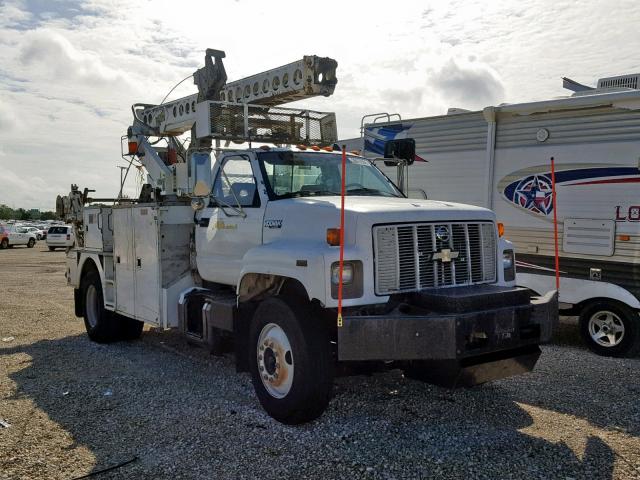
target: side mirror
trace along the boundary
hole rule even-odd
[[[407,165],[410,165],[414,162],[416,149],[415,144],[415,140],[411,138],[402,139],[390,140],[385,143],[384,152],[384,158],[405,160]],[[393,166],[397,165],[397,161],[385,161],[385,166]]]
[[[209,153],[197,153],[192,153],[190,160],[191,164],[189,169],[190,175],[191,194],[196,197],[208,197],[211,191],[212,180],[211,163],[211,159]]]

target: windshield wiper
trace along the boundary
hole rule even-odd
[[[280,199],[294,198],[305,197],[317,196],[328,195],[340,195],[340,193],[327,190],[304,190],[302,191],[298,191],[285,193],[277,196],[279,200]]]
[[[312,190],[306,191],[306,190],[299,193],[303,196],[313,196],[334,195],[340,195],[340,193],[327,190]]]
[[[381,191],[381,190],[364,187],[359,188],[355,188],[347,190],[345,194],[367,194],[374,195],[387,196],[399,198],[398,196],[389,192]]]

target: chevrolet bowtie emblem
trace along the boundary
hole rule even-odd
[[[440,252],[433,254],[433,260],[440,260],[444,263],[448,263],[455,259],[459,257],[459,252],[455,251],[451,251],[450,249],[442,249]]]

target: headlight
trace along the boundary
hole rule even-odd
[[[352,283],[353,279],[353,272],[354,274],[353,264],[345,262],[343,264],[343,285],[347,285]],[[339,263],[333,263],[331,270],[331,281],[333,285],[338,285],[339,281]]]
[[[503,267],[505,270],[510,269],[513,267],[513,251],[511,250],[505,250],[503,253]]]
[[[351,260],[343,262],[343,299],[349,299],[360,298],[363,294],[363,288],[364,278],[362,261],[358,260]],[[339,280],[339,262],[334,262],[331,266],[331,296],[334,300],[338,298]]]
[[[514,254],[513,250],[504,250],[503,253],[503,262],[504,276],[504,280],[508,282],[515,280],[515,267]]]

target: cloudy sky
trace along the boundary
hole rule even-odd
[[[529,0],[483,2],[472,0],[382,2],[378,1],[267,2],[258,0],[172,1],[113,0],[67,1],[47,0],[0,0],[0,203],[31,208],[53,209],[56,194],[68,192],[70,183],[95,188],[100,196],[115,196],[119,187],[120,140],[131,120],[130,105],[136,102],[158,103],[175,83],[202,65],[205,47],[226,50],[225,64],[230,81],[314,54],[336,58],[339,82],[334,96],[306,102],[310,107],[337,113],[341,138],[357,136],[361,115],[379,111],[400,112],[404,118],[445,113],[448,107],[479,108],[504,102],[519,102],[563,95],[560,77],[567,76],[591,85],[601,76],[640,72],[639,38],[640,2],[636,0],[599,1]],[[197,92],[191,82],[185,82],[170,98]],[[133,193],[138,178],[132,177],[127,188]]]

